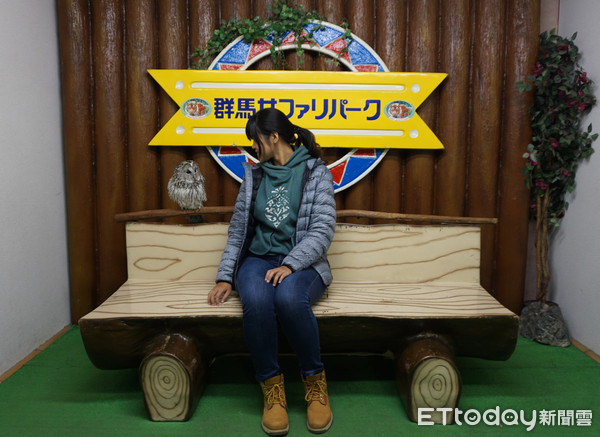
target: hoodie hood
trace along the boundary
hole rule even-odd
[[[288,161],[283,166],[276,166],[270,162],[262,163],[261,166],[265,174],[271,179],[274,184],[282,184],[288,182],[294,172],[298,172],[303,173],[306,165],[306,161],[311,157],[305,146],[301,146],[296,148]]]

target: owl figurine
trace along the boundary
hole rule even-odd
[[[203,204],[207,199],[205,189],[205,179],[201,173],[198,164],[191,160],[186,160],[178,164],[175,168],[173,174],[168,183],[167,191],[170,199],[177,203],[183,210],[193,210],[202,208]],[[193,224],[194,220],[188,220]]]

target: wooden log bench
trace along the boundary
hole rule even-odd
[[[368,225],[338,224],[328,255],[335,281],[313,308],[320,328],[322,353],[393,353],[396,361],[398,383],[410,420],[417,421],[418,408],[455,408],[461,392],[461,380],[453,356],[466,356],[505,361],[512,353],[517,341],[518,317],[493,298],[479,283],[481,226],[486,220],[425,217],[427,221],[445,223]],[[190,418],[204,382],[207,367],[214,358],[224,354],[247,353],[242,330],[240,301],[235,292],[226,303],[216,307],[207,305],[207,294],[212,287],[221,255],[226,242],[228,225],[224,223],[191,225],[130,222],[126,225],[128,279],[110,298],[78,322],[86,350],[93,364],[102,369],[138,368],[148,414],[153,421],[182,421]],[[433,413],[431,421],[452,423],[453,416],[443,418],[441,413]],[[388,215],[420,222],[422,216]],[[338,221],[353,213],[338,212]]]

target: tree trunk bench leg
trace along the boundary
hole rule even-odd
[[[152,421],[187,421],[191,416],[195,407],[195,403],[204,379],[206,368],[196,343],[193,339],[179,334],[161,336],[155,341],[151,350],[141,362],[139,371],[141,384],[143,389],[146,408]]]
[[[410,420],[418,423],[418,408],[430,408],[423,417],[428,421],[441,424],[449,424],[454,423],[454,410],[457,406],[461,390],[461,380],[452,355],[446,344],[440,339],[432,337],[413,339],[396,359],[396,376],[399,388]],[[441,408],[448,408],[452,410],[438,410]]]

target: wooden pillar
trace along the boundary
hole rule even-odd
[[[405,45],[407,29],[406,18],[407,9],[405,0],[391,2],[386,0],[377,0],[375,8],[376,40],[374,49],[385,63],[390,71],[397,72],[405,71],[404,66],[406,51]],[[374,171],[373,209],[378,211],[401,212],[403,152],[399,149],[390,149]]]
[[[235,17],[239,19],[251,18],[251,2],[243,0],[223,0],[221,8],[221,18],[226,21],[229,21],[231,17]],[[223,205],[234,205],[240,188],[240,184],[222,170],[220,171],[223,172],[221,180],[221,187]],[[228,221],[231,216],[229,215],[224,218]]]
[[[254,17],[257,16],[263,17],[263,20],[267,16],[268,10],[267,8],[273,4],[273,0],[254,0],[252,3],[252,10],[250,16]],[[263,58],[256,62],[255,66],[253,68],[257,70],[273,70],[275,67],[273,62],[270,56],[266,56],[268,57]],[[277,69],[282,69],[284,66],[278,66]]]
[[[129,0],[126,4],[127,39],[126,43],[127,113],[128,148],[127,163],[129,210],[134,211],[160,208],[159,149],[147,146],[158,129],[158,89],[154,81],[146,71],[150,68],[155,68],[158,62],[157,43],[156,6],[154,0]]]
[[[346,17],[345,10],[345,1],[341,0],[331,0],[329,1],[319,1],[315,2],[316,10],[331,23],[341,23],[344,17]],[[318,56],[315,61],[315,70],[320,71],[341,71],[345,69],[328,60],[332,59],[323,56]],[[333,163],[349,150],[343,150],[336,148],[326,148],[322,150],[323,159],[328,163]],[[346,195],[345,190],[335,196],[336,204],[336,209],[344,209]],[[317,142],[319,141],[317,136]]]
[[[470,151],[468,159],[468,192],[467,215],[473,217],[495,217],[496,211],[497,185],[502,113],[503,72],[505,48],[504,40],[505,4],[504,0],[491,0],[475,3],[474,31],[476,36],[474,40],[472,69]],[[489,291],[493,291],[494,250],[495,230],[492,226],[484,226],[482,236],[482,255],[481,284]]]
[[[91,55],[89,49],[91,42],[91,24],[87,0],[61,0],[57,3],[59,40],[60,48],[64,143],[68,226],[68,242],[70,262],[69,276],[71,292],[71,319],[74,323],[93,308],[96,293],[95,220],[95,191],[93,170],[94,160],[92,134],[92,123],[93,115],[91,89]]]
[[[426,337],[412,340],[397,358],[396,375],[398,385],[406,410],[411,421],[418,422],[418,408],[431,408],[435,409],[446,408],[453,410],[446,415],[438,410],[430,413],[432,422],[450,424],[454,422],[453,409],[457,407],[461,389],[461,380],[451,352],[445,343],[439,337]]]
[[[539,1],[523,2],[512,0],[508,2],[507,25],[507,46],[512,48],[508,52],[505,68],[506,74],[504,100],[509,111],[503,111],[502,153],[500,157],[499,202],[498,215],[499,221],[496,254],[496,263],[497,267],[495,293],[498,300],[514,312],[520,313],[523,297],[527,248],[529,193],[524,184],[522,173],[524,164],[522,156],[531,140],[531,133],[527,113],[533,101],[533,94],[524,95],[518,92],[513,84],[531,73],[536,58],[539,38]]]
[[[188,65],[188,54],[189,50],[187,42],[187,4],[185,0],[162,0],[157,2],[159,19],[158,32],[159,68],[166,69],[186,69]],[[160,148],[161,190],[162,207],[179,209],[178,205],[169,199],[167,191],[167,185],[177,164],[182,161],[187,159],[187,151],[185,147],[164,146]],[[179,108],[165,92],[161,90],[159,99],[160,117],[160,127],[164,126]]]
[[[304,70],[311,71],[315,69],[314,65],[316,56],[314,52],[306,51],[300,57],[302,64],[299,69]],[[286,62],[290,70],[297,70],[299,61],[297,56],[294,50],[289,50],[286,54]],[[312,10],[314,9],[312,0],[296,0],[295,4],[299,6],[303,6],[305,10]]]
[[[439,4],[438,0],[424,0],[417,2],[409,2],[408,8],[407,71],[428,72],[437,71],[438,22]],[[405,167],[405,213],[431,214],[433,210],[434,151],[425,150],[423,151],[407,151]],[[417,111],[427,125],[435,130],[436,122],[436,110],[437,92],[434,91],[420,107]]]
[[[214,29],[219,28],[219,14],[218,3],[212,0],[189,0],[189,13],[190,21],[189,25],[190,41],[190,52],[192,52],[198,47],[205,47]],[[221,190],[221,177],[230,177],[220,167],[211,156],[207,147],[193,147],[191,158],[198,163],[200,170],[207,182],[205,188],[207,196],[206,206],[217,206],[224,205]],[[222,220],[222,216],[212,215],[208,215],[204,217],[208,223]]]
[[[114,215],[127,210],[126,159],[126,131],[124,54],[124,13],[122,3],[118,0],[99,0],[91,3],[92,9],[94,96],[94,133],[96,157],[96,164],[98,247],[98,279],[99,283],[97,304],[101,303],[117,289],[126,279],[125,233],[123,224],[115,222]]]
[[[374,46],[374,38],[375,34],[374,5],[372,0],[350,0],[346,3],[347,9],[347,16],[349,25],[353,32],[371,46]],[[373,210],[373,173],[371,172],[356,184],[345,190],[345,208],[350,209]],[[347,222],[361,224],[369,224],[369,219],[349,219]]]
[[[467,145],[468,135],[469,75],[471,28],[469,20],[469,0],[451,0],[441,2],[441,8],[440,71],[449,74],[441,85],[438,118],[438,135],[445,148],[437,157],[435,178],[435,214],[446,215],[463,216],[465,211],[466,167]]]
[[[206,368],[194,339],[178,334],[173,334],[159,337],[155,342],[154,349],[143,360],[140,365],[140,381],[143,389],[145,402],[150,419],[154,421],[187,421],[194,411],[198,396],[202,389]]]

